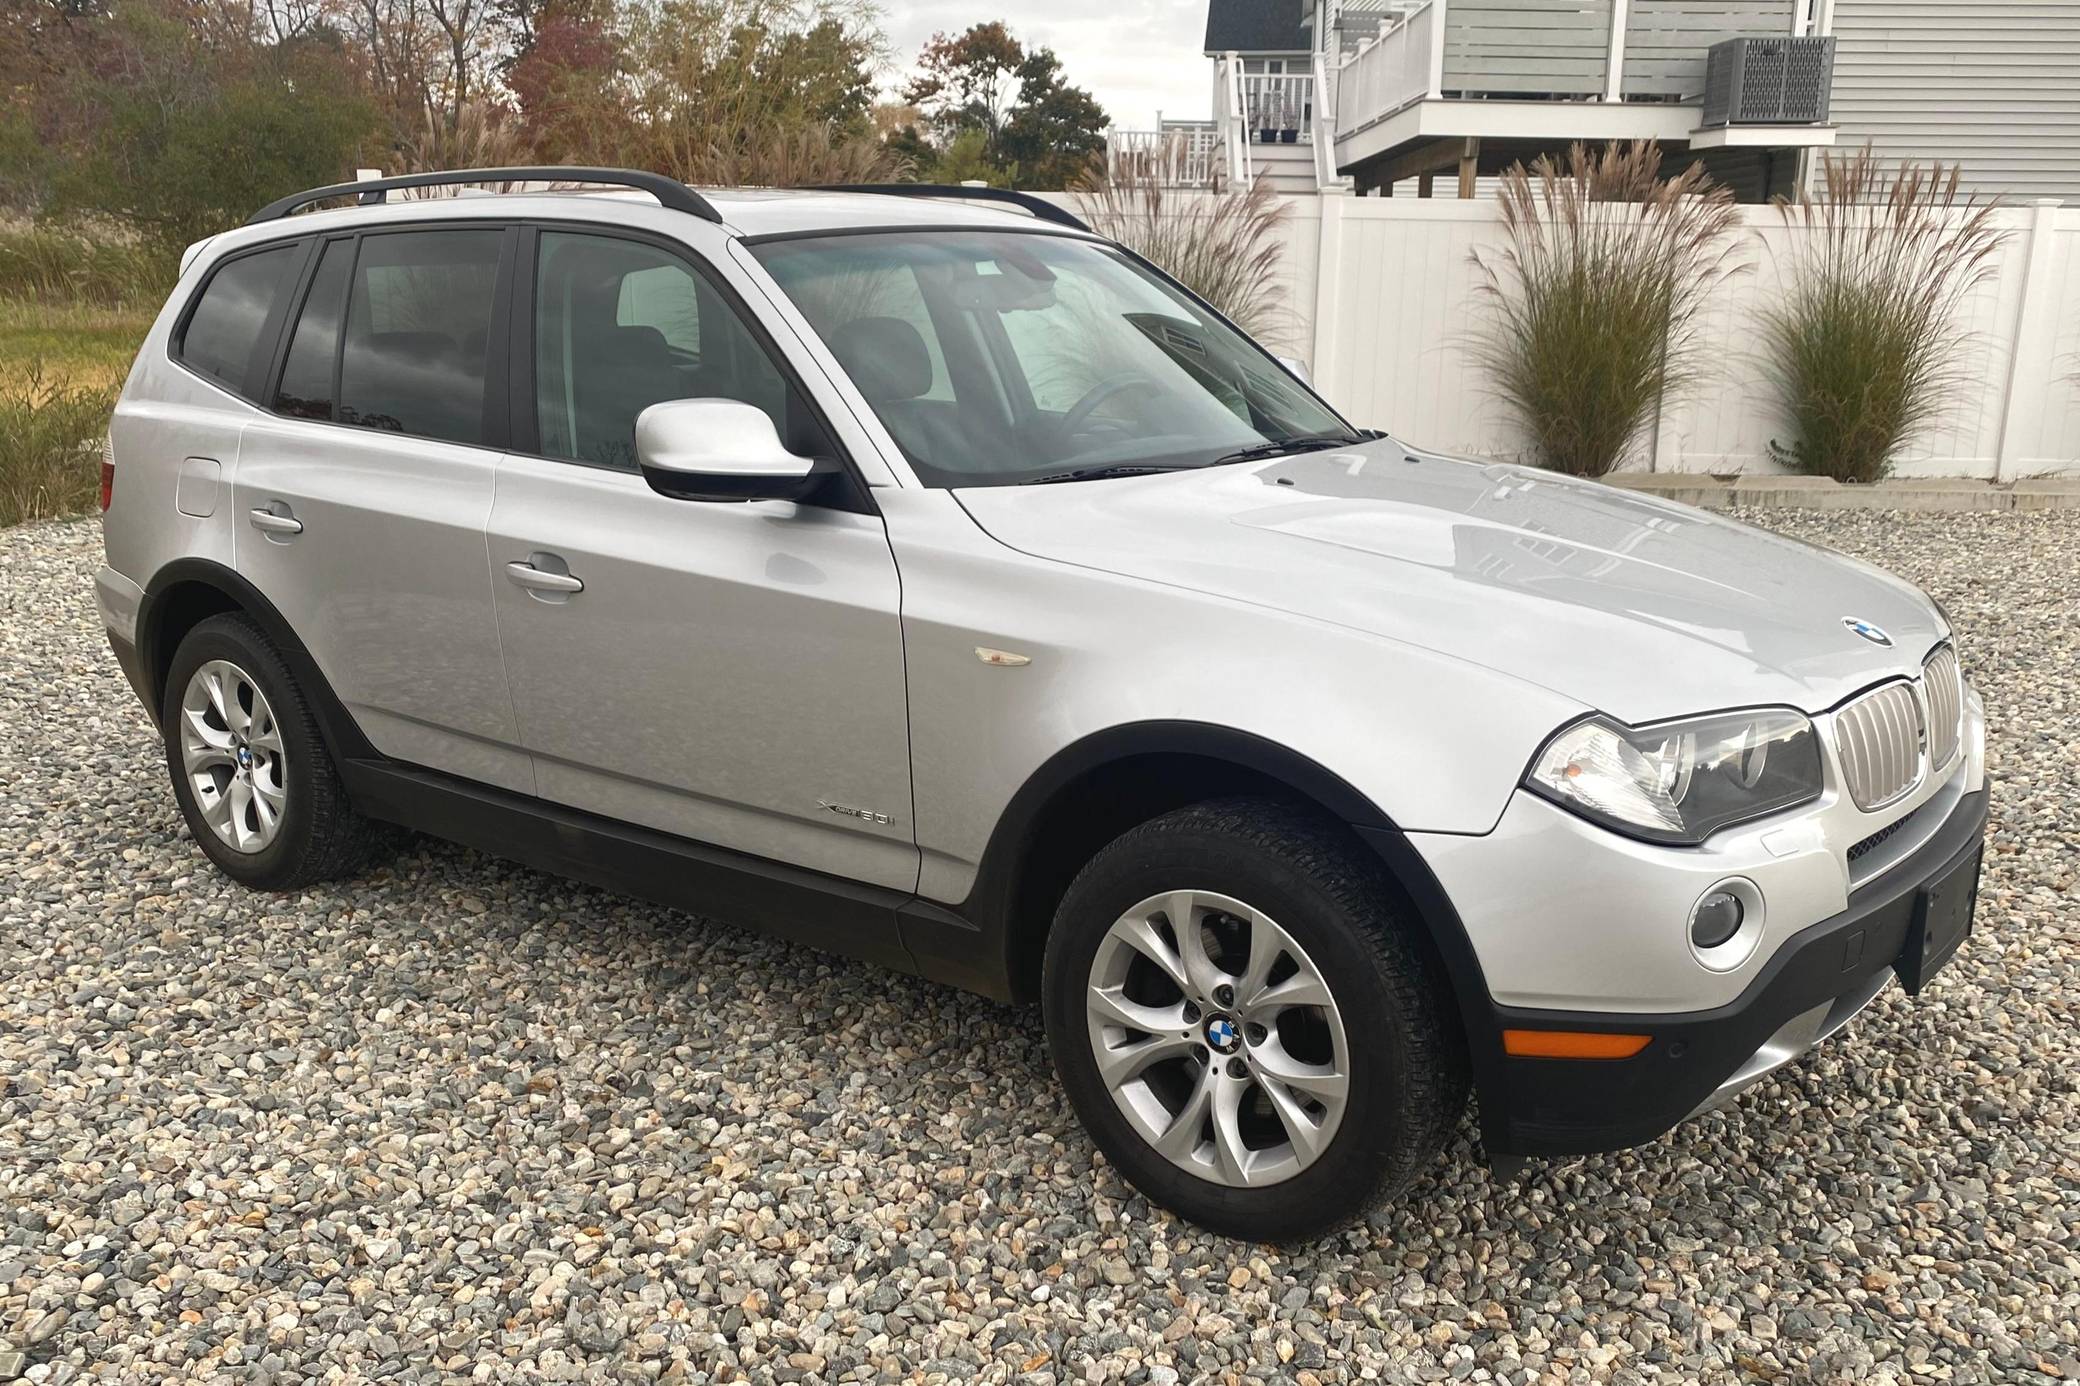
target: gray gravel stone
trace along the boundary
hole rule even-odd
[[[2080,1379],[2080,1111],[2073,975],[2080,948],[2080,515],[1764,513],[1759,521],[1894,567],[1946,601],[1991,714],[1994,816],[1977,937],[1919,1005],[1890,992],[1849,1032],[1736,1103],[1640,1151],[1553,1167],[1500,1187],[1479,1166],[1470,1125],[1409,1197],[1368,1224],[1307,1249],[1241,1246],[1179,1223],[1126,1189],[1067,1116],[1031,1016],[928,984],[688,919],[423,839],[360,879],[284,898],[238,890],[208,869],[173,809],[157,744],[108,654],[91,605],[96,527],[54,523],[0,532],[0,1368],[40,1381],[1069,1381],[2010,1382]]]

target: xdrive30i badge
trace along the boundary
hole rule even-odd
[[[882,825],[892,825],[895,820],[891,815],[862,808],[838,804],[819,800],[819,806],[826,811]]]

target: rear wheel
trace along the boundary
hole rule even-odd
[[[269,890],[293,890],[347,872],[361,863],[375,838],[373,827],[353,812],[307,701],[272,642],[254,622],[240,614],[224,614],[202,621],[183,639],[174,656],[164,693],[162,731],[177,801],[195,839],[215,865],[241,883]]]
[[[1329,1231],[1403,1189],[1440,1149],[1465,1101],[1464,1059],[1437,971],[1393,912],[1384,875],[1340,827],[1273,800],[1226,800],[1188,807],[1133,829],[1098,854],[1073,883],[1056,915],[1043,970],[1043,1002],[1055,1062],[1070,1097],[1100,1147],[1147,1196],[1216,1231],[1262,1240],[1296,1240]]]

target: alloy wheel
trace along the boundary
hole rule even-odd
[[[1291,1178],[1310,1166],[1332,1142],[1348,1102],[1350,1067],[1345,1029],[1326,980],[1302,947],[1269,916],[1241,901],[1210,891],[1183,889],[1149,897],[1122,914],[1109,928],[1093,956],[1086,997],[1088,1035],[1100,1077],[1124,1117],[1151,1147],[1181,1169],[1218,1184],[1257,1188]]]
[[[211,660],[196,668],[183,693],[179,731],[183,768],[202,818],[223,842],[240,853],[255,854],[267,848],[278,835],[287,798],[286,766],[280,729],[269,703],[251,676],[229,660]]]

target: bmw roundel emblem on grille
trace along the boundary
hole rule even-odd
[[[1845,615],[1841,620],[1843,625],[1859,636],[1875,644],[1886,647],[1892,646],[1893,642],[1888,633],[1876,625],[1860,618]]]

